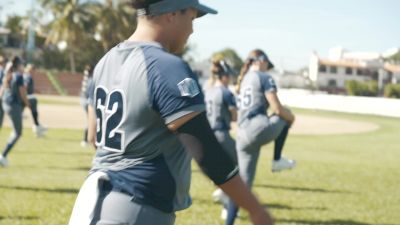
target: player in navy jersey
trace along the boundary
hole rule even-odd
[[[191,156],[195,159],[204,173],[218,186],[241,206],[248,210],[253,224],[273,224],[272,219],[239,177],[237,167],[216,139],[206,117],[203,94],[199,86],[196,76],[185,62],[174,54],[182,52],[189,36],[193,32],[192,25],[193,20],[208,13],[216,13],[216,11],[201,4],[196,0],[132,0],[133,5],[138,15],[138,27],[132,36],[112,49],[99,61],[94,70],[94,92],[89,110],[89,140],[93,140],[97,149],[90,174],[83,185],[77,198],[70,221],[70,225],[87,225],[91,224],[104,225],[118,224],[141,225],[169,225],[175,222],[175,211],[182,210],[190,206],[191,202],[189,191],[191,172]]]
[[[34,133],[35,133],[37,137],[41,137],[45,135],[44,134],[48,130],[40,124],[39,121],[38,106],[37,108],[38,102],[36,97],[34,94],[34,81],[32,75],[33,71],[34,72],[35,68],[33,64],[29,64],[25,67],[23,77],[25,88],[26,86],[27,97],[31,107],[30,108],[31,113],[33,122],[34,124],[32,129]]]
[[[23,83],[23,77],[22,75],[24,66],[22,60],[18,57],[14,57],[11,61],[7,63],[4,76],[2,85],[0,91],[0,96],[2,96],[2,106],[4,111],[10,118],[13,130],[7,143],[0,157],[0,166],[6,167],[8,164],[7,156],[22,134],[22,111],[24,105],[30,108],[30,105],[26,94],[26,90]]]
[[[282,157],[282,151],[289,129],[295,118],[289,109],[282,106],[277,95],[277,87],[272,77],[266,72],[271,69],[273,65],[265,53],[261,50],[253,50],[250,54],[244,65],[238,78],[237,90],[238,94],[238,123],[236,145],[240,175],[246,184],[251,188],[255,176],[257,163],[262,145],[274,141],[274,158],[272,162],[272,171],[276,172],[287,169],[291,169],[295,167],[295,161]],[[226,225],[233,225],[237,214],[238,208],[231,200],[228,207],[228,216],[226,221]],[[268,115],[268,108],[271,108],[273,115]]]

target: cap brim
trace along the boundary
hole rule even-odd
[[[268,70],[270,70],[274,68],[275,67],[273,63],[268,59]]]
[[[207,6],[200,4],[197,5],[193,7],[198,11],[198,13],[197,17],[201,17],[207,14],[217,14],[218,12],[218,11]]]

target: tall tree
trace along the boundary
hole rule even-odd
[[[65,41],[67,45],[67,49],[70,63],[70,69],[72,72],[76,72],[75,54],[77,54],[78,50],[77,46],[80,41],[87,39],[87,35],[93,34],[95,21],[94,23],[93,8],[98,4],[92,1],[88,1],[82,2],[78,0],[41,0],[42,6],[51,13],[54,19],[48,26],[48,33],[46,41],[47,44],[53,44],[57,45],[61,42]]]
[[[97,6],[95,12],[97,24],[96,27],[96,33],[97,39],[101,44],[105,53],[107,51],[115,45],[124,40],[131,35],[136,28],[137,23],[136,19],[135,10],[130,6],[128,1],[120,1],[107,0],[102,4]]]
[[[7,18],[5,25],[6,28],[10,29],[10,33],[9,37],[8,44],[9,45],[13,47],[18,47],[18,48],[22,47],[25,42],[25,38],[26,30],[24,30],[23,26],[23,22],[24,18],[20,16],[16,15],[12,15]]]

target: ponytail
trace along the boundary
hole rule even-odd
[[[239,95],[240,91],[241,83],[245,75],[248,71],[250,67],[253,62],[253,59],[248,59],[242,67],[240,73],[238,77],[237,84],[235,90],[236,88],[236,93],[238,93]]]

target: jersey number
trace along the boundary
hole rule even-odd
[[[253,103],[253,94],[252,96],[253,91],[251,86],[248,86],[243,88],[243,91],[241,91],[239,96],[238,99],[238,104],[237,104],[240,109],[245,109],[250,107]]]
[[[119,129],[122,123],[124,117],[125,111],[125,101],[123,92],[119,90],[115,90],[110,93],[103,87],[98,87],[95,92],[96,104],[96,118],[97,116],[96,125],[96,146],[100,147],[101,146],[105,149],[110,151],[121,152],[123,151],[124,141],[124,131]]]

